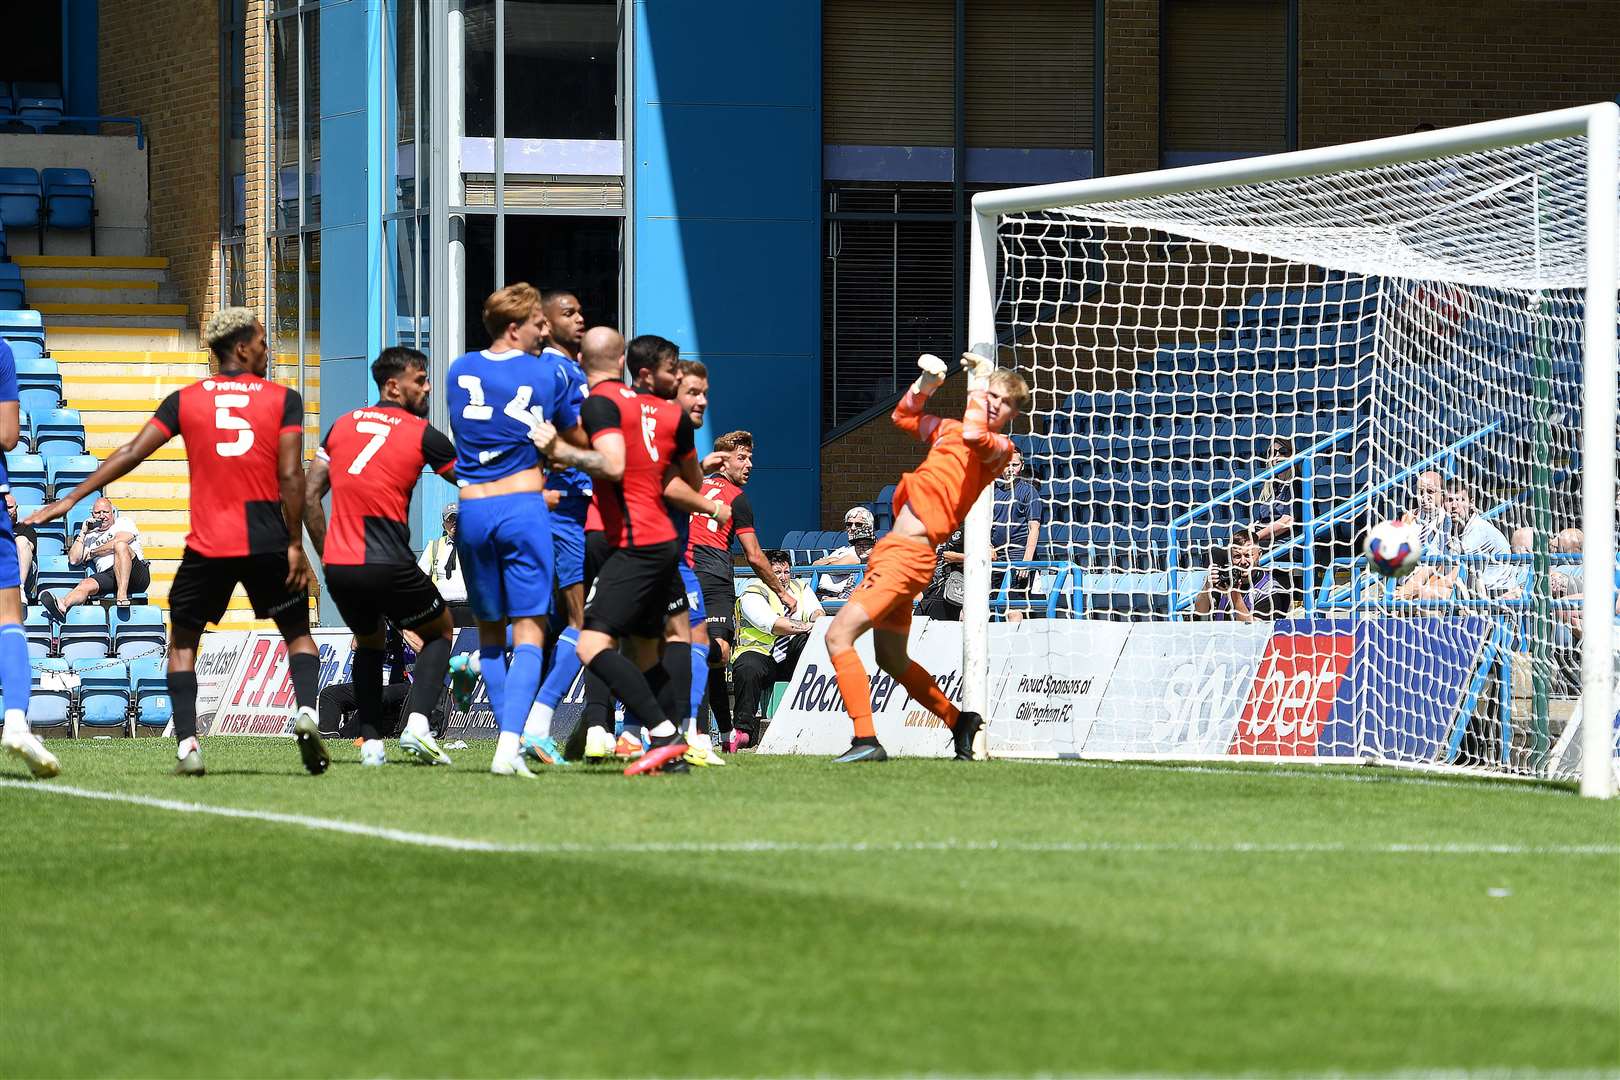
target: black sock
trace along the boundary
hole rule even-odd
[[[181,742],[197,734],[196,712],[198,681],[194,671],[169,671],[166,678],[173,715],[173,728],[176,739]]]
[[[665,716],[679,729],[684,730],[686,715],[690,707],[692,687],[692,659],[691,644],[683,642],[666,643],[662,664],[668,678],[669,686],[667,703],[661,697],[661,704],[665,704]]]
[[[357,647],[353,653],[352,678],[361,737],[365,740],[381,739],[380,723],[382,707],[383,672],[384,654],[380,649]]]
[[[611,688],[596,672],[587,667],[585,675],[584,694],[585,702],[580,722],[583,728],[600,727],[611,732],[613,717],[613,696]]]
[[[662,722],[663,716],[654,693],[649,687],[645,677],[627,657],[613,649],[604,649],[590,662],[589,669],[600,677],[616,698],[626,705],[626,728],[633,722],[638,725],[655,726]]]
[[[295,694],[296,705],[301,709],[307,708],[313,711],[316,707],[319,689],[319,659],[316,653],[295,653],[289,655],[288,664]]]
[[[731,705],[726,684],[724,665],[716,664],[710,668],[708,682],[708,702],[722,736],[731,731],[733,727]]]
[[[431,715],[443,691],[451,652],[451,642],[443,638],[436,638],[426,642],[418,653],[412,669],[412,686],[406,705],[407,716],[411,713],[420,713],[425,717]]]

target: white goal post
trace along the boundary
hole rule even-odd
[[[1601,104],[1328,148],[975,195],[970,240],[968,343],[1031,378],[1036,407],[1015,429],[1051,513],[1035,561],[1015,570],[992,553],[992,492],[980,497],[965,522],[962,707],[987,716],[993,755],[1175,759],[1219,756],[1354,761],[1551,776],[1550,699],[1580,697],[1581,794],[1614,796],[1617,219],[1620,107]],[[1427,512],[1411,500],[1429,475],[1445,485],[1410,594],[1368,575],[1349,543],[1373,517]],[[1243,655],[1203,681],[1195,735],[1177,734],[1146,712],[1149,692],[1139,685],[1113,699],[1124,675],[1163,679],[1131,658],[1186,656],[1217,641]],[[1246,623],[1262,576],[1284,596],[1267,627],[1205,621],[1203,608],[1236,605]],[[1427,695],[1447,698],[1431,721],[1390,719]],[[1287,491],[1298,501],[1255,517],[1237,508]],[[1509,532],[1531,538],[1512,554],[1489,545]],[[1310,673],[1284,652],[1324,649]],[[1246,530],[1260,556],[1248,563],[1235,533]],[[1064,707],[1038,705],[1042,681]],[[1351,686],[1357,662],[1374,675]],[[1585,544],[1569,547],[1576,522]]]

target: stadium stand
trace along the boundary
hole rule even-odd
[[[167,640],[162,611],[154,606],[137,603],[127,608],[110,608],[108,616],[112,639],[112,653],[122,659],[148,655],[165,647]]]
[[[40,227],[42,221],[43,199],[38,172],[32,168],[18,167],[0,167],[0,221],[7,230],[33,230],[39,235],[38,250],[43,255],[43,231]]]
[[[134,700],[133,724],[140,728],[162,730],[172,718],[172,707],[168,694],[165,665],[162,659],[155,657],[147,657],[133,661],[129,666],[130,689]]]
[[[68,683],[72,668],[67,660],[55,656],[31,661],[33,681],[28,709],[28,721],[34,730],[63,727],[71,732],[73,692]]]
[[[55,628],[43,608],[36,605],[29,608],[25,617],[24,627],[28,642],[29,655],[31,659],[42,659],[51,655],[55,648]]]
[[[26,308],[26,293],[20,267],[10,262],[0,262],[0,309],[9,310]]]
[[[40,174],[45,206],[45,228],[67,231],[89,231],[91,254],[95,254],[95,220],[96,216],[93,178],[87,170],[80,168],[47,168]]]
[[[72,662],[72,669],[79,679],[77,702],[79,726],[103,729],[128,728],[133,694],[128,666],[121,662],[109,662],[105,660],[77,660]]]
[[[59,652],[63,657],[73,661],[89,659],[102,660],[108,656],[111,646],[106,610],[98,604],[84,604],[73,608],[66,613],[67,617],[59,632]]]

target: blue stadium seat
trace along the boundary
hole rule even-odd
[[[70,670],[69,662],[59,657],[31,660],[33,681],[27,714],[31,728],[67,727],[71,725],[72,690],[63,683]]]
[[[7,340],[18,357],[33,357],[43,355],[45,348],[45,333],[40,312],[33,310],[0,310],[0,336]],[[0,194],[0,204],[5,197]],[[0,168],[0,173],[8,171]]]
[[[94,182],[90,172],[81,168],[50,168],[42,171],[41,182],[45,203],[46,224],[48,228],[66,231],[89,231],[92,257],[95,253],[95,233]]]
[[[781,547],[788,550],[793,550],[800,547],[800,541],[803,535],[803,530],[792,530],[784,534],[781,543]]]
[[[55,83],[19,81],[13,84],[13,113],[18,119],[38,134],[59,127],[65,111],[61,86]]]
[[[163,613],[155,606],[137,604],[127,608],[111,608],[110,619],[114,654],[123,659],[144,655],[155,650],[161,651],[167,642]]]
[[[162,730],[172,718],[172,705],[168,693],[165,662],[160,658],[142,658],[131,663],[129,668],[130,682],[136,705],[135,723],[143,727]]]
[[[33,388],[19,390],[19,401],[21,410],[32,417],[58,410],[62,404],[57,391]]]
[[[38,586],[41,591],[70,590],[80,582],[85,575],[83,569],[76,569],[69,565],[68,560],[64,556],[56,559],[39,558]]]
[[[55,633],[54,626],[42,607],[34,606],[28,609],[25,616],[24,627],[28,642],[28,652],[31,659],[41,659],[47,657],[53,650],[55,642]]]
[[[79,410],[59,408],[33,414],[36,452],[46,456],[55,456],[84,454],[86,445],[85,433]]]
[[[0,309],[21,309],[27,307],[25,287],[20,268],[15,263],[3,262],[0,266]]]
[[[36,531],[36,553],[39,558],[52,558],[66,555],[66,544],[59,533],[52,532]],[[30,512],[38,507],[29,507]]]
[[[43,202],[38,173],[33,168],[3,167],[0,171],[0,222],[9,230],[40,230],[41,239],[44,232],[40,229]],[[43,253],[42,238],[38,250]]]
[[[44,504],[48,499],[48,476],[44,459],[37,455],[23,452],[12,451],[5,454],[6,467],[12,494],[19,503]]]
[[[0,223],[0,260],[5,260],[9,259],[9,255],[8,242],[3,223]]]
[[[132,694],[129,671],[125,664],[99,660],[86,659],[70,661],[73,669],[79,676],[79,684],[80,726],[106,729],[127,727]]]
[[[56,360],[46,357],[16,358],[16,369],[20,390],[47,390],[56,394],[58,403],[62,401],[62,379]]]
[[[99,604],[83,604],[68,611],[66,620],[59,632],[60,652],[63,657],[73,661],[88,659],[102,660],[108,656],[111,645],[106,613]]]
[[[61,498],[92,474],[100,463],[94,456],[86,455],[49,456],[44,458],[48,476],[56,498]]]
[[[92,511],[94,499],[87,497],[76,504],[68,513],[65,518],[65,536],[71,536],[76,535],[82,525],[89,517]]]

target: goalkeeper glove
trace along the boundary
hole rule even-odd
[[[987,379],[995,371],[995,362],[973,352],[965,352],[962,357],[964,367],[972,379]]]
[[[921,373],[914,384],[914,389],[922,393],[930,393],[945,381],[947,373],[946,363],[932,353],[919,356],[917,363]]]

